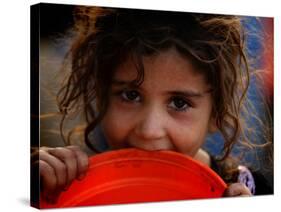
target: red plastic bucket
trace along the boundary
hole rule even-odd
[[[81,181],[75,180],[71,185],[68,190],[61,194],[56,204],[49,204],[43,201],[40,204],[41,208],[69,207],[82,206],[102,205],[126,203],[152,202],[176,200],[182,200],[206,198],[214,198],[221,197],[226,187],[224,181],[213,171],[207,166],[198,162],[191,158],[182,154],[170,151],[146,151],[135,149],[125,149],[103,153],[90,157],[90,167],[85,178]]]

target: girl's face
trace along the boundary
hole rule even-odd
[[[109,106],[106,114],[101,123],[102,128],[109,145],[114,149],[133,147],[148,150],[171,150],[183,153],[193,157],[197,152],[203,143],[208,132],[214,130],[213,121],[211,117],[212,105],[211,95],[209,93],[210,88],[202,75],[198,74],[189,61],[181,56],[176,50],[171,49],[154,56],[144,57],[143,61],[145,70],[145,75],[143,83],[138,87],[129,83],[137,77],[137,71],[132,61],[127,61],[117,68],[111,88],[111,93],[109,99]]]

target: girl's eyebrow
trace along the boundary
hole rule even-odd
[[[137,85],[136,85],[134,80],[130,81],[129,79],[128,81],[124,80],[113,79],[112,81],[112,85],[115,85],[120,86],[125,85],[136,86],[137,88]]]
[[[129,81],[122,80],[114,79],[112,80],[112,84],[122,85],[124,84],[128,84],[131,82]]]
[[[206,92],[198,92],[191,90],[183,90],[181,91],[169,91],[165,92],[166,94],[174,96],[179,96],[192,97],[196,97],[198,98],[203,97]]]

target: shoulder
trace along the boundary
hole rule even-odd
[[[264,175],[262,171],[258,170],[254,170],[249,167],[239,164],[238,161],[233,158],[229,157],[224,160],[219,160],[213,156],[210,156],[211,164],[211,168],[228,184],[239,182],[245,184],[250,190],[254,195],[258,195],[273,194],[273,189],[272,184]]]

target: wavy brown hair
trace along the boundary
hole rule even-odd
[[[65,67],[70,68],[70,73],[58,95],[59,108],[63,115],[61,126],[61,132],[65,117],[75,111],[82,111],[85,116],[86,123],[84,131],[84,138],[86,143],[92,150],[98,151],[89,139],[89,135],[102,119],[107,110],[112,77],[117,67],[127,59],[132,59],[135,64],[138,74],[133,83],[140,85],[144,78],[144,68],[142,60],[143,56],[155,55],[170,48],[174,48],[195,66],[205,78],[212,89],[213,108],[212,115],[215,119],[217,128],[224,138],[224,145],[222,159],[228,156],[234,144],[240,140],[249,145],[248,139],[244,136],[245,122],[240,116],[243,111],[246,94],[249,84],[249,67],[245,51],[245,41],[243,28],[239,17],[226,15],[198,14],[193,13],[127,9],[122,9],[90,7],[77,7],[74,14],[75,20],[75,38],[65,59]]]

